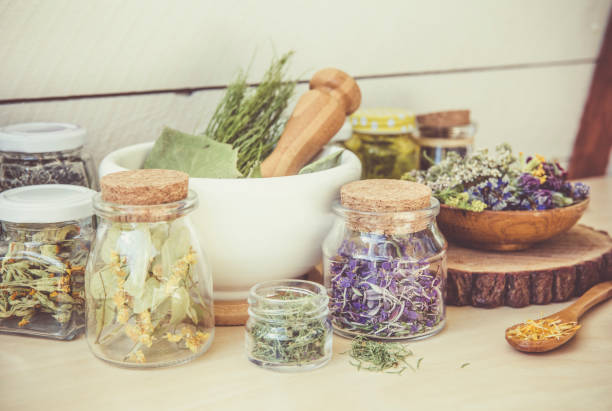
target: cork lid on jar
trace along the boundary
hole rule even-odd
[[[141,170],[135,170],[112,173],[105,176],[100,180],[102,200],[113,203],[127,205],[154,205],[170,203],[181,200],[187,197],[189,176],[183,172],[173,170],[151,169],[145,169]]]
[[[189,175],[179,171],[155,169],[144,169],[112,173],[102,177],[100,181],[101,193],[94,200],[94,207],[96,214],[104,216],[118,222],[153,222],[173,220],[190,211],[197,205],[197,197],[194,192],[188,190]]]
[[[352,182],[342,186],[340,196],[340,204],[346,208],[347,221],[351,229],[363,232],[379,232],[387,234],[392,234],[404,232],[414,232],[422,230],[430,223],[429,218],[437,213],[425,213],[432,215],[428,218],[407,212],[423,210],[429,210],[432,204],[431,189],[425,185],[408,181],[385,179],[372,179]]]

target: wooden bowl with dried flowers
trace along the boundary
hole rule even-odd
[[[437,219],[440,228],[447,238],[466,247],[488,250],[511,251],[529,248],[532,244],[543,241],[568,230],[577,223],[589,204],[589,187],[581,183],[567,182],[567,172],[556,162],[551,162],[538,155],[534,157],[514,156],[509,144],[502,144],[491,153],[487,150],[480,150],[465,158],[461,158],[457,153],[450,153],[444,160],[425,171],[417,171],[406,174],[403,178],[428,185],[441,204],[440,214]]]
[[[532,244],[543,241],[567,231],[577,223],[589,204],[589,198],[566,207],[542,210],[522,211],[498,211],[486,210],[478,212],[442,205],[437,220],[439,226],[447,239],[471,248],[501,251],[511,251],[529,248]]]

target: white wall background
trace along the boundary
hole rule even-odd
[[[80,124],[89,130],[88,149],[98,162],[107,152],[127,144],[155,140],[164,124],[189,132],[203,128],[224,91],[211,89],[228,84],[240,68],[250,67],[250,79],[257,82],[273,55],[295,49],[291,73],[306,80],[318,69],[333,65],[361,78],[363,107],[396,106],[419,112],[468,107],[479,126],[476,145],[490,147],[507,140],[519,151],[536,152],[565,161],[569,158],[609,14],[612,0],[394,0],[337,0],[333,1],[233,0],[218,1],[124,0],[91,1],[69,0],[0,0],[0,124],[28,121],[62,121]],[[201,91],[176,93],[184,89]]]

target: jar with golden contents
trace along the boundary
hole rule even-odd
[[[351,116],[353,131],[352,137],[344,143],[346,148],[354,152],[362,162],[362,179],[383,178],[399,179],[406,172],[419,168],[419,147],[415,140],[415,116],[407,110],[392,108],[380,108],[359,110]]]
[[[92,352],[98,357],[114,364],[132,367],[156,367],[186,362],[204,353],[212,343],[214,332],[211,271],[198,242],[189,214],[197,207],[197,194],[188,189],[188,175],[182,172],[167,170],[137,170],[109,174],[101,179],[102,192],[94,198],[94,209],[99,221],[96,241],[86,272],[87,320],[87,339]]]

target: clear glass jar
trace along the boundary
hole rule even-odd
[[[462,157],[465,157],[471,153],[473,148],[473,138],[424,138],[422,137],[417,140],[420,147],[420,170],[426,170],[433,165],[438,163],[444,159],[449,152],[455,152]]]
[[[432,196],[429,207],[411,211],[393,212],[362,211],[348,208],[337,201],[333,207],[336,217],[331,231],[324,241],[323,250],[324,283],[330,297],[330,315],[335,332],[346,337],[364,336],[370,338],[384,340],[400,340],[424,338],[440,331],[445,325],[446,255],[447,243],[437,226],[435,218],[439,211],[439,201]]]
[[[101,194],[94,196],[94,208],[99,221],[96,240],[86,272],[87,320],[87,340],[91,350],[98,357],[113,364],[130,367],[157,367],[184,363],[201,355],[210,347],[214,336],[214,321],[211,272],[188,214],[197,207],[197,195],[190,190],[187,197],[175,202],[153,205],[124,205],[104,201]]]
[[[95,192],[84,187],[54,185],[24,187],[6,191],[0,194],[0,215],[2,231],[0,241],[0,332],[37,336],[63,340],[71,340],[85,329],[85,307],[84,272],[95,231],[91,199]]]
[[[251,288],[248,300],[249,304],[249,318],[246,324],[246,348],[248,359],[256,365],[273,370],[289,372],[311,370],[322,366],[330,360],[332,355],[332,328],[329,320],[328,297],[323,286],[313,282],[302,280],[278,280],[258,284]]]
[[[362,164],[362,179],[383,178],[394,178],[399,179],[404,173],[419,168],[419,146],[416,141],[414,133],[415,127],[415,116],[406,110],[390,109],[372,109],[360,110],[352,115],[353,134],[351,138],[344,142],[344,146],[358,156]]]
[[[93,188],[97,188],[97,182],[90,157],[82,151],[86,133],[84,129],[76,125],[60,123],[23,123],[0,128],[0,191],[22,186],[46,184],[69,184]]]

